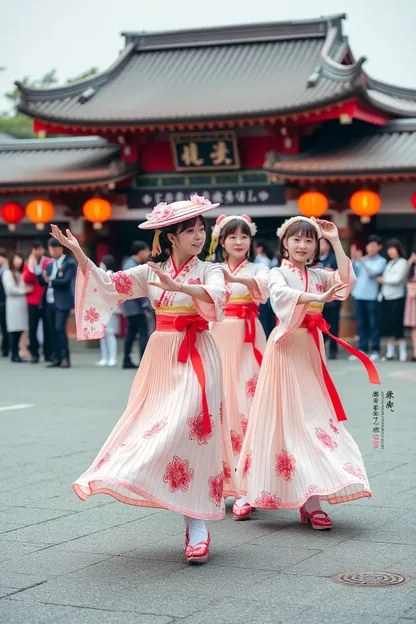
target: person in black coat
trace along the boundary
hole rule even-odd
[[[69,344],[66,326],[70,311],[74,306],[74,298],[75,282],[77,267],[75,262],[64,254],[64,249],[57,239],[51,238],[48,242],[48,250],[52,260],[42,273],[37,272],[40,284],[47,287],[46,293],[47,311],[52,338],[53,361],[46,366],[51,367],[70,368],[70,361]]]
[[[315,268],[321,268],[329,271],[333,271],[337,270],[337,263],[335,255],[329,242],[324,238],[320,238],[320,256],[319,261],[315,266]],[[323,317],[331,327],[331,333],[338,338],[339,328],[339,324],[341,305],[341,301],[333,301],[325,304],[323,311]],[[337,359],[338,351],[338,344],[324,333],[324,338],[325,342],[330,341],[329,346],[329,359]]]

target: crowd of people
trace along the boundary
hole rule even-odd
[[[352,243],[350,254],[357,281],[352,293],[358,337],[358,349],[375,361],[379,360],[386,361],[398,359],[402,362],[409,361],[416,361],[416,245],[408,258],[400,240],[391,238],[384,247],[379,236],[373,235],[368,238],[364,252],[359,243]],[[321,238],[319,260],[313,267],[333,271],[337,270],[337,262],[331,245],[325,238]],[[322,314],[331,327],[331,333],[338,337],[341,306],[341,301],[327,302]],[[255,262],[263,264],[270,268],[278,266],[277,258],[268,251],[264,242],[260,241],[256,248]],[[260,319],[267,335],[274,329],[275,319],[269,301],[260,306]],[[326,337],[329,347],[329,359],[338,359],[338,345],[335,341]],[[405,328],[410,329],[412,350],[412,355],[409,357],[405,335]],[[381,338],[385,339],[386,346],[385,353],[381,353]],[[349,356],[351,361],[357,360],[356,356]]]
[[[75,305],[76,264],[73,259],[66,255],[63,247],[54,237],[47,244],[48,255],[42,242],[36,241],[32,244],[31,252],[26,261],[20,253],[13,253],[10,258],[0,248],[0,315],[1,353],[3,357],[9,357],[12,363],[30,362],[37,365],[42,358],[48,368],[69,368],[71,363],[67,320]],[[122,368],[129,369],[138,367],[138,363],[134,363],[131,356],[136,339],[139,345],[139,357],[143,356],[154,322],[152,309],[147,298],[137,298],[116,308],[100,342],[101,359],[97,362],[98,366],[113,366],[117,365],[118,349],[117,335],[120,331],[120,314],[126,318],[127,327]],[[131,255],[123,265],[123,271],[147,262],[150,250],[146,243],[140,241],[133,243]],[[107,255],[102,258],[100,266],[110,274],[118,270],[113,256]]]
[[[0,249],[0,312],[1,354],[15,362],[39,363],[41,354],[48,367],[69,368],[71,364],[67,325],[67,321],[74,304],[76,265],[56,239],[52,238],[48,241],[48,257],[41,241],[34,242],[27,262],[18,252],[9,257]],[[352,293],[358,333],[358,349],[374,360],[416,361],[416,246],[408,259],[401,243],[398,239],[390,239],[385,246],[386,259],[382,254],[383,246],[377,234],[368,238],[364,254],[358,243],[351,246],[351,257],[357,282]],[[100,342],[101,357],[96,365],[114,367],[118,361],[118,344],[117,337],[120,333],[120,316],[125,317],[127,326],[123,352],[122,369],[134,369],[139,366],[132,358],[132,352],[137,340],[140,361],[155,325],[154,312],[147,298],[141,297],[125,302],[114,310],[113,315]],[[130,257],[121,265],[123,271],[148,262],[150,251],[148,244],[137,240],[132,246]],[[264,241],[256,240],[254,244],[254,263],[263,265],[270,269],[280,265],[277,256],[270,254]],[[337,271],[337,263],[331,244],[321,237],[319,258],[314,267]],[[338,337],[341,302],[334,300],[325,305],[323,316],[330,326],[333,335]],[[259,306],[260,320],[267,338],[274,329],[276,321],[269,299]],[[110,274],[119,270],[113,255],[105,255],[99,266]],[[325,336],[329,359],[338,359],[338,345],[336,341]],[[411,333],[412,354],[409,358],[404,328],[409,328]],[[380,339],[385,337],[386,351],[381,354]],[[356,360],[356,356],[350,356],[350,360]]]

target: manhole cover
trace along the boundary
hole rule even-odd
[[[407,580],[405,576],[401,574],[387,571],[371,571],[369,572],[357,571],[347,572],[331,577],[334,582],[340,583],[348,586],[359,587],[385,587],[399,585],[406,582]]]

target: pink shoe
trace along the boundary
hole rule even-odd
[[[250,518],[252,510],[252,508],[250,504],[246,502],[241,507],[237,505],[237,503],[236,502],[233,506],[233,515],[235,520],[246,520]]]
[[[204,563],[207,561],[209,553],[209,547],[211,539],[208,531],[208,538],[206,541],[202,541],[193,546],[189,544],[189,537],[188,540],[188,545],[186,546],[185,555],[188,563],[197,564]]]
[[[332,522],[327,513],[322,510],[318,510],[308,513],[302,506],[300,509],[300,515],[301,523],[307,524],[310,523],[313,529],[321,530],[332,529]]]

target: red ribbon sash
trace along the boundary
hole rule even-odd
[[[318,330],[326,334],[357,358],[365,365],[370,384],[380,384],[379,376],[373,362],[363,353],[341,339],[330,333],[330,327],[321,314],[313,315],[306,314],[300,328],[306,328],[312,335],[316,345],[320,353],[319,335]],[[327,369],[321,353],[321,362],[324,380],[334,408],[338,421],[345,421],[347,418],[340,399],[336,389]]]
[[[253,352],[257,362],[261,367],[262,361],[262,353],[255,347],[256,333],[256,324],[255,320],[259,315],[258,306],[252,302],[247,304],[227,304],[225,311],[225,316],[230,317],[236,317],[240,319],[244,319],[245,325],[245,335],[244,342],[252,344]]]
[[[209,327],[208,322],[199,316],[193,315],[183,315],[173,316],[156,314],[156,331],[171,331],[186,332],[179,349],[178,358],[179,362],[185,363],[190,359],[195,373],[202,391],[203,423],[203,431],[207,434],[211,433],[211,422],[206,392],[206,380],[205,373],[201,357],[196,347],[196,337],[198,332],[206,331]]]

